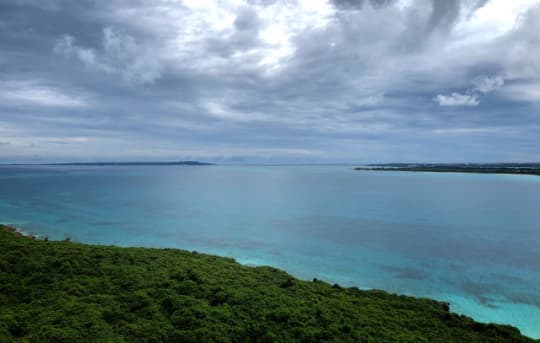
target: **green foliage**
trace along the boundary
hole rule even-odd
[[[430,300],[393,295],[382,291],[362,291],[355,288],[345,288],[316,280],[310,282],[297,280],[283,271],[268,267],[245,267],[230,259],[171,249],[124,248],[78,244],[66,241],[42,241],[20,236],[0,228],[0,342],[238,342],[253,341],[262,342],[291,341],[314,342],[525,342],[532,341],[520,335],[518,330],[509,326],[476,323],[472,319],[449,312],[446,304]]]

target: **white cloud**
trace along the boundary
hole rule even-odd
[[[470,16],[461,18],[454,29],[453,34],[461,46],[468,45],[474,45],[489,42],[510,32],[518,25],[521,18],[525,13],[539,4],[538,0],[492,0],[487,2],[475,11]]]
[[[253,117],[248,114],[232,110],[228,106],[224,105],[219,102],[215,101],[208,101],[202,106],[206,111],[206,113],[212,116],[219,118],[228,120],[241,121],[248,121],[253,120]]]
[[[56,88],[51,87],[32,82],[0,82],[0,85],[3,90],[0,94],[0,99],[10,104],[18,106],[27,106],[66,107],[84,107],[88,105],[88,101],[85,97],[78,95],[74,95]]]
[[[127,27],[153,35],[158,44],[156,53],[161,57],[161,61],[176,71],[192,71],[208,74],[224,74],[242,71],[254,72],[260,75],[272,76],[283,70],[294,56],[297,48],[295,40],[305,33],[323,29],[334,19],[335,9],[328,0],[292,1],[199,1],[160,1],[158,6],[136,6],[127,11],[120,7],[113,15],[119,26]],[[249,26],[239,25],[247,18],[246,13],[249,17]]]
[[[504,79],[500,76],[495,76],[493,77],[482,77],[478,78],[473,81],[474,87],[471,89],[467,90],[467,94],[453,93],[450,95],[444,95],[440,94],[433,98],[434,101],[438,102],[440,106],[476,106],[480,104],[479,97],[482,94],[487,94],[492,92],[504,85]]]
[[[475,80],[474,83],[475,87],[474,87],[473,91],[478,92],[485,94],[489,93],[503,86],[504,84],[504,80],[503,78],[499,76],[494,76],[496,77],[486,77]]]
[[[502,59],[493,57],[492,50],[499,39],[516,28],[521,18],[539,0],[521,0],[517,1],[491,0],[478,8],[478,1],[458,1],[461,10],[455,20],[455,25],[446,37],[439,36],[427,37],[422,31],[429,20],[431,6],[428,1],[401,1],[375,9],[367,3],[356,11],[338,11],[329,0],[297,1],[247,1],[234,0],[222,1],[162,0],[151,6],[141,3],[130,4],[128,11],[124,6],[112,6],[108,18],[113,20],[112,26],[104,29],[102,49],[84,47],[75,44],[73,37],[65,36],[58,41],[56,51],[68,51],[85,65],[102,71],[119,74],[130,83],[151,83],[160,78],[165,70],[177,74],[192,72],[210,76],[233,75],[265,76],[272,77],[288,75],[289,67],[298,68],[319,58],[322,64],[331,60],[322,60],[333,49],[340,62],[351,66],[350,76],[359,81],[372,77],[366,71],[385,81],[370,93],[383,93],[393,86],[394,74],[408,75],[428,72],[442,78],[449,78],[482,61],[501,63]],[[131,32],[143,32],[148,39],[142,41],[111,27],[122,27]],[[249,28],[237,25],[239,20],[243,22],[248,16]],[[419,48],[409,56],[409,44]],[[377,80],[368,79],[371,85]],[[331,67],[318,64],[320,68]]]
[[[243,111],[235,109],[229,104],[225,101],[221,100],[209,99],[202,104],[202,108],[205,113],[211,116],[225,120],[241,122],[269,121],[277,121],[278,118],[255,111]]]
[[[454,92],[450,95],[444,95],[440,94],[436,96],[433,100],[439,103],[440,106],[478,106],[479,101],[476,95],[459,94]]]

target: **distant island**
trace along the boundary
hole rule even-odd
[[[420,172],[439,172],[472,173],[499,174],[512,174],[535,175],[540,175],[540,163],[469,163],[447,164],[427,164],[391,163],[386,164],[371,164],[361,167],[356,167],[355,170],[372,171],[397,171]]]
[[[8,165],[30,165],[53,166],[173,166],[177,165],[192,166],[205,166],[214,165],[216,164],[205,162],[195,161],[191,161],[165,161],[147,162],[139,161],[117,162],[77,162],[55,163],[47,163],[25,164],[5,164]]]
[[[56,241],[23,236],[16,228],[0,225],[0,342],[324,342],[536,342],[522,335],[519,330],[511,326],[479,323],[468,317],[450,312],[448,303],[392,294],[378,290],[366,290],[329,284],[316,279],[303,281],[272,267],[249,267],[238,264],[233,259],[174,249],[125,248],[74,243],[68,240]]]

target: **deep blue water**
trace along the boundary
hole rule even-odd
[[[233,257],[242,263],[273,265],[304,279],[318,278],[347,286],[351,285],[449,301],[453,311],[466,314],[480,321],[507,323],[519,327],[524,334],[540,339],[540,176],[355,171],[346,166],[250,166],[30,167],[0,167],[0,221],[22,228],[26,232],[57,239],[68,237],[76,241],[127,246],[174,247]]]

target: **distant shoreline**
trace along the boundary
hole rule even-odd
[[[535,163],[533,164],[409,164],[411,165],[403,164],[369,165],[364,167],[357,167],[353,170],[364,171],[394,171],[417,172],[428,172],[451,173],[466,173],[489,174],[503,174],[526,175],[540,175],[540,164]]]
[[[0,164],[0,166],[177,166],[208,166],[215,165],[214,163],[195,161],[173,161],[151,162],[142,162],[133,161],[129,162],[77,162],[55,163],[12,163]]]

